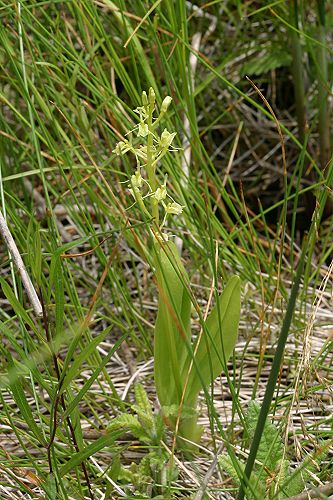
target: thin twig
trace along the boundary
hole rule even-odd
[[[325,485],[318,487],[314,487],[309,491],[304,492],[295,496],[290,497],[286,500],[306,500],[310,498],[321,498],[320,494],[321,495],[327,497],[333,493],[333,482],[332,482]]]
[[[205,476],[201,485],[194,498],[194,500],[202,500],[202,499],[206,492],[208,485],[209,482],[216,468],[218,461],[219,454],[221,453],[223,446],[224,445],[221,445],[218,450],[214,459]]]
[[[29,276],[26,270],[24,263],[14,240],[7,225],[5,218],[3,216],[0,210],[0,232],[4,239],[7,245],[8,249],[17,268],[21,276],[23,284],[29,298],[31,304],[34,310],[37,317],[43,317],[43,312],[42,307],[40,301]]]

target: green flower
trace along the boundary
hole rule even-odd
[[[131,183],[134,189],[139,189],[141,188],[143,183],[143,179],[140,172],[140,169],[138,169],[135,174],[131,176]]]
[[[154,194],[154,197],[155,199],[158,203],[165,199],[167,195],[166,185],[164,183],[161,187],[157,188],[157,189]]]
[[[115,149],[111,152],[116,153],[117,156],[121,156],[131,150],[131,146],[128,142],[128,141],[122,141],[118,142],[115,148]]]
[[[149,133],[148,125],[142,121],[140,121],[138,128],[138,137],[146,137]]]
[[[182,212],[184,207],[183,207],[179,204],[175,202],[171,202],[173,203],[169,203],[165,208],[166,213],[169,214],[176,215],[180,215]]]
[[[174,138],[177,134],[176,132],[172,133],[171,133],[165,128],[161,135],[160,139],[159,140],[159,147],[162,149],[168,149],[170,146]]]

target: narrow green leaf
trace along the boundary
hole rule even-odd
[[[59,341],[63,336],[64,308],[64,289],[63,276],[63,272],[60,260],[60,258],[57,259],[55,278],[55,331],[56,335],[55,336]]]
[[[68,473],[72,469],[80,464],[85,460],[99,451],[108,446],[111,446],[117,438],[121,437],[128,429],[124,428],[120,431],[116,431],[110,432],[104,436],[101,437],[95,441],[79,452],[75,453],[70,460],[68,460],[64,466],[60,470],[60,476],[62,477]]]
[[[71,241],[62,245],[56,249],[52,256],[51,261],[48,281],[49,287],[48,294],[49,292],[48,300],[50,300],[51,291],[55,278],[56,280],[56,275],[58,267],[58,262],[61,257],[61,254],[67,253],[71,249],[76,247],[82,245],[91,239],[91,235],[84,237]]]
[[[66,410],[62,416],[62,421],[70,415],[74,407],[76,407],[83,398],[99,375],[121,344],[127,337],[129,333],[126,333],[117,341],[113,347],[105,357],[102,361],[100,365],[94,370],[92,374],[75,397],[68,403]]]
[[[70,415],[70,419],[72,423],[77,443],[80,450],[83,449],[84,445],[83,435],[81,421],[81,417],[79,409],[77,405],[73,407],[73,408]],[[72,390],[69,386],[67,392],[67,397],[70,402],[74,399],[74,395]]]
[[[34,276],[36,280],[36,282],[39,286],[41,285],[42,271],[42,245],[41,241],[40,228],[38,224],[34,237],[34,243],[35,259],[33,269]]]
[[[38,441],[41,445],[46,446],[46,444],[42,433],[37,425],[35,420],[31,409],[26,397],[23,389],[22,384],[21,378],[14,377],[9,380],[10,387],[15,401],[24,420]],[[9,351],[7,351],[7,355],[9,372],[13,372],[15,367],[14,361]]]
[[[4,279],[0,277],[0,281],[3,292],[7,299],[11,305],[14,311],[17,315],[23,321],[28,324],[33,331],[38,334],[36,327],[33,321],[28,314],[25,309],[16,297],[12,289]]]
[[[74,361],[71,367],[63,371],[65,375],[63,379],[61,380],[60,385],[59,396],[64,392],[71,382],[73,380],[74,380],[81,370],[81,366],[89,357],[94,352],[96,348],[104,339],[110,330],[110,328],[108,328],[96,337],[76,356]]]
[[[244,474],[238,495],[237,500],[243,500],[245,493],[246,483],[250,480],[252,472],[265,424],[273,397],[280,371],[281,363],[295,307],[302,274],[307,247],[307,240],[303,240],[303,246],[294,281],[292,286],[287,308],[281,330],[272,366],[266,388],[264,397],[250,449],[250,452],[247,461]]]
[[[150,66],[148,59],[144,50],[140,42],[139,37],[135,34],[133,29],[130,23],[127,19],[127,17],[123,15],[123,13],[119,11],[115,5],[115,3],[110,0],[106,0],[107,4],[113,7],[113,14],[119,23],[122,32],[132,36],[131,41],[133,45],[137,63],[140,65],[149,85],[153,87],[158,97],[159,97],[158,88],[155,81],[154,74]],[[154,3],[158,6],[158,1]],[[120,66],[120,59],[119,64]]]
[[[46,482],[45,486],[44,484],[44,489],[47,495],[47,498],[50,500],[56,500],[57,496],[56,481],[54,476],[52,473],[48,475]]]
[[[15,362],[14,368],[9,369],[7,374],[11,381],[13,381],[23,375],[27,375],[31,371],[35,379],[50,396],[52,392],[49,382],[37,369],[40,363],[46,359],[50,358],[51,354],[47,345],[40,347],[34,351],[30,351],[27,355],[23,348],[15,338],[12,331],[7,326],[4,322],[0,321],[0,333],[5,336],[8,341],[17,354],[17,358]],[[0,377],[0,389],[6,386],[7,382],[4,377]]]
[[[39,286],[41,286],[41,282],[42,258],[42,249],[40,231],[40,224],[35,221],[31,218],[27,229],[26,246],[28,258],[28,262],[32,272],[34,279]]]

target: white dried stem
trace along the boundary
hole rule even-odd
[[[190,121],[185,113],[184,122],[184,131],[183,142],[182,147],[184,152],[182,157],[181,166],[183,173],[183,177],[182,181],[184,185],[188,182],[189,172],[189,167],[191,160],[191,153],[190,136],[191,132]],[[191,80],[191,84],[194,89],[194,79],[198,60],[197,58],[197,54],[199,50],[201,39],[201,33],[198,32],[193,35],[191,46],[194,52],[191,52],[189,62],[190,62]],[[177,236],[175,239],[175,243],[179,253],[182,253],[183,242],[181,238]]]
[[[191,154],[190,137],[191,129],[189,120],[186,114],[184,120],[184,133],[183,144],[182,144],[184,152],[182,159],[182,169],[184,173],[184,178],[187,179],[189,175],[189,167],[191,159]],[[198,32],[193,35],[191,46],[193,52],[191,52],[189,59],[191,75],[191,85],[194,89],[194,79],[198,60],[197,58],[197,54],[199,50],[201,39],[201,33]]]
[[[34,310],[37,317],[41,317],[43,313],[42,307],[36,292],[34,288],[30,278],[26,270],[24,263],[13,238],[8,227],[5,219],[0,210],[0,232],[4,239],[7,245],[8,249],[17,268],[21,276],[22,281],[25,289],[29,298],[31,304]]]

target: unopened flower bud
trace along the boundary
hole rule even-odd
[[[143,91],[142,94],[142,102],[143,106],[147,106],[148,104],[148,100],[147,95],[145,91]]]
[[[167,113],[166,112],[167,110],[172,100],[173,99],[169,96],[166,96],[163,101],[161,107],[161,114]]]
[[[151,86],[149,89],[149,104],[154,106],[156,97],[155,94],[154,90]]]

